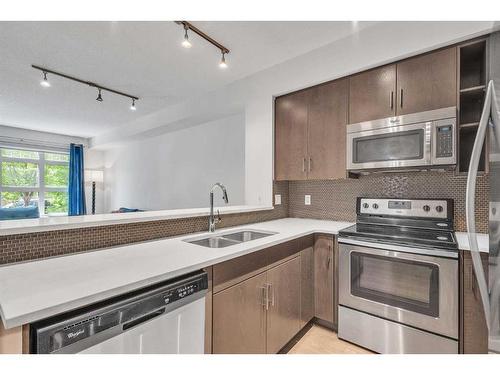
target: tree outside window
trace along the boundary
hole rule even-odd
[[[11,208],[35,206],[41,210],[40,214],[67,214],[68,204],[69,155],[62,153],[48,153],[29,150],[23,150],[0,148],[0,180],[1,208]]]

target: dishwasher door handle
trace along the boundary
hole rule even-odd
[[[135,319],[131,320],[126,323],[123,324],[123,331],[125,331],[138,325],[159,316],[163,314],[166,310],[164,307],[160,309],[152,312]]]

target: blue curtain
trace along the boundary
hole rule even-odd
[[[86,215],[86,208],[84,186],[84,154],[83,145],[70,144],[70,151],[69,174],[69,210],[68,214],[71,216],[82,215]]]

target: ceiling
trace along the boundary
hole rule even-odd
[[[220,51],[191,32],[192,49],[181,48],[183,33],[182,27],[170,21],[160,22],[0,22],[0,125],[4,125],[76,136],[92,137],[135,121],[144,116],[199,95],[216,89],[257,72],[345,37],[372,23],[330,22],[191,22],[232,51],[227,57],[229,68],[223,71],[219,67]],[[48,76],[53,87],[43,89],[39,84],[42,73],[31,68],[32,63],[140,97],[136,112],[129,111],[130,101],[126,98],[103,92],[103,103],[96,102],[97,90],[58,77]]]

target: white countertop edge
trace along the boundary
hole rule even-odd
[[[64,216],[44,217],[37,219],[32,219],[10,220],[0,221],[0,236],[70,229],[91,227],[107,225],[123,224],[152,221],[208,216],[209,214],[209,207],[204,208],[179,209],[171,210],[150,211],[138,212],[101,214],[78,216]],[[222,214],[231,214],[271,210],[275,208],[272,206],[261,206],[241,205],[239,206],[223,206],[215,208]]]
[[[469,240],[467,232],[454,232],[457,240],[458,248],[461,250],[470,251]],[[479,249],[480,252],[489,253],[489,234],[477,233],[477,237]]]

